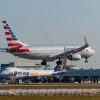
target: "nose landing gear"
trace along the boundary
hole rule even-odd
[[[85,59],[85,63],[89,63],[88,62],[87,58],[88,60],[87,56]]]

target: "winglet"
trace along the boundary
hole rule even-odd
[[[89,46],[89,43],[88,43],[86,38],[84,34],[84,39],[86,47],[87,46]]]

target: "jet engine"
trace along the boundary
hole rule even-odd
[[[70,55],[67,57],[68,59],[73,61],[80,60],[81,59],[81,55],[79,54],[73,54],[71,55]]]

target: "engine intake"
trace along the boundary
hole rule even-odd
[[[79,54],[71,54],[73,55],[69,55],[67,58],[70,60],[77,61],[75,60],[80,60],[81,59],[81,55]]]

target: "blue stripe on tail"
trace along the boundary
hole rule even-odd
[[[7,26],[9,33],[10,31],[10,34],[13,40],[18,40],[13,32],[8,24],[5,25]]]

